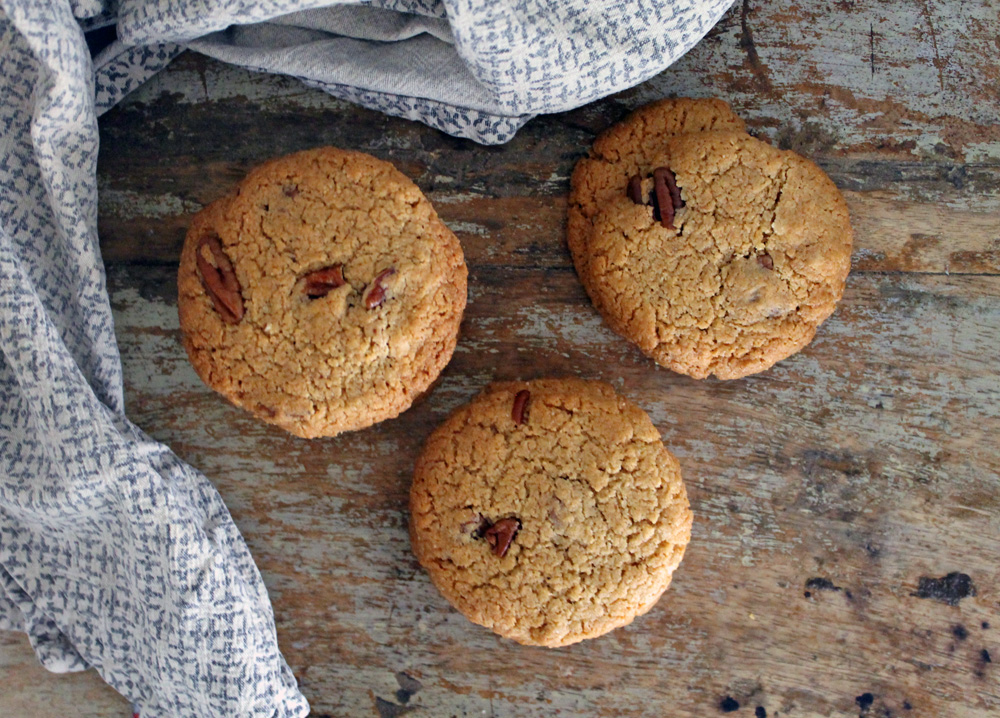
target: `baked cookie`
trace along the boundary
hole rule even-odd
[[[193,219],[182,252],[178,281],[180,322],[189,359],[206,384],[255,416],[303,437],[331,436],[397,416],[434,381],[453,353],[466,300],[467,270],[459,243],[415,185],[389,163],[358,152],[323,147],[276,159],[250,172],[234,195],[209,206]]]
[[[579,161],[572,174],[568,213],[567,242],[579,272],[583,272],[587,257],[587,240],[591,231],[593,219],[611,198],[618,196],[630,177],[638,173],[644,174],[652,170],[651,161],[663,153],[666,141],[677,134],[715,130],[744,130],[744,123],[723,100],[678,98],[661,100],[641,107],[597,137],[592,146],[589,157]]]
[[[648,611],[667,587],[689,541],[692,517],[677,461],[665,448],[647,414],[603,383],[569,379],[495,384],[450,416],[429,438],[417,462],[410,496],[410,533],[415,554],[441,593],[470,620],[525,645],[562,646],[603,634]]]
[[[580,277],[597,308],[613,329],[632,341],[659,364],[700,379],[712,375],[728,380],[761,371],[806,346],[842,296],[850,264],[852,232],[845,200],[831,180],[815,164],[790,151],[781,151],[742,132],[710,132],[679,135],[667,142],[663,154],[649,163],[654,177],[638,176],[624,183],[596,217],[587,248],[588,262]]]

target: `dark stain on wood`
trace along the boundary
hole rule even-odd
[[[987,665],[992,663],[991,655],[987,649],[982,648],[977,658],[974,674],[978,679],[985,679]]]
[[[398,718],[414,710],[414,707],[398,705],[389,701],[385,700],[380,697],[375,697],[375,707],[379,718]]]
[[[815,577],[807,580],[804,586],[808,589],[814,590],[835,591],[840,592],[842,588],[834,584],[830,579],[819,577]]]
[[[863,713],[869,709],[874,702],[874,695],[869,692],[856,696],[855,702]]]
[[[398,685],[400,686],[395,695],[397,699],[401,704],[406,704],[418,692],[422,689],[423,685],[420,681],[414,678],[407,673],[400,671],[395,674]]]
[[[920,577],[916,591],[910,595],[924,599],[932,599],[956,607],[962,599],[976,595],[976,589],[971,579],[966,573],[952,572],[941,578]]]

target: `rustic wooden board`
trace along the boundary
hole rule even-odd
[[[0,715],[12,718],[51,718],[72,716],[82,718],[123,718],[129,714],[129,707],[126,701],[109,686],[92,670],[81,673],[55,675],[48,672],[37,661],[24,634],[0,631]]]
[[[486,148],[337,101],[286,78],[254,74],[187,54],[102,120],[100,227],[132,420],[208,475],[223,494],[260,567],[273,601],[280,644],[317,716],[705,716],[739,705],[734,715],[803,716],[988,716],[1000,712],[1000,681],[991,659],[1000,655],[1000,456],[995,446],[1000,430],[1000,81],[996,2],[782,2],[737,4],[703,42],[669,71],[626,93],[572,112],[531,121],[507,147]],[[305,442],[253,421],[205,389],[185,359],[177,328],[175,267],[189,214],[227,191],[247,169],[267,157],[325,143],[360,149],[392,161],[421,186],[462,241],[470,267],[470,301],[455,357],[431,396],[398,419],[336,439]],[[730,383],[691,380],[656,367],[602,324],[577,281],[562,240],[569,172],[596,133],[645,101],[672,94],[724,97],[745,117],[754,133],[816,159],[846,193],[857,233],[854,268],[843,303],[809,348],[762,375]],[[682,463],[696,517],[692,543],[670,591],[647,616],[603,638],[556,651],[519,647],[468,623],[439,596],[410,554],[405,503],[413,460],[432,427],[491,380],[568,374],[606,379],[644,407]],[[125,716],[128,706],[91,673],[57,678],[36,667],[23,638],[4,634],[0,639],[1,715]],[[976,595],[932,583],[954,571],[969,576]]]
[[[394,674],[403,670],[426,688],[413,698],[431,715],[492,710],[498,715],[649,715],[649,710],[696,715],[729,695],[793,715],[839,715],[868,691],[894,709],[907,701],[935,716],[954,703],[995,710],[999,697],[992,676],[979,678],[981,651],[996,644],[981,622],[997,619],[990,589],[997,581],[997,461],[992,439],[1000,425],[1000,394],[991,351],[1000,339],[1000,278],[855,275],[843,306],[809,349],[764,375],[736,383],[696,382],[654,368],[637,352],[611,334],[586,306],[572,272],[514,269],[477,284],[457,355],[432,397],[396,421],[337,439],[309,443],[257,424],[200,386],[178,345],[172,270],[141,268],[113,273],[114,301],[122,331],[133,418],[210,476],[224,494],[260,565],[274,600],[282,647],[318,711],[338,715],[372,715],[372,696],[392,700]],[[411,464],[424,438],[443,416],[493,378],[573,373],[610,380],[646,407],[684,466],[697,519],[691,549],[666,600],[630,628],[581,646],[555,651],[514,647],[463,620],[436,593],[408,551],[405,507]],[[955,607],[914,597],[922,576],[939,577],[957,569],[971,575],[980,594]],[[511,663],[499,671],[488,657],[499,654]],[[956,624],[970,630],[965,642],[955,638]]]

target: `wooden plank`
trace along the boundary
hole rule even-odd
[[[0,693],[0,716],[12,718],[64,718],[71,716],[82,718],[124,718],[131,715],[131,708],[128,702],[101,680],[95,671],[57,675],[49,672],[38,663],[24,634],[0,631],[0,679],[2,686]]]
[[[735,700],[740,717],[763,707],[769,716],[988,716],[1000,712],[1000,683],[991,660],[1000,655],[996,560],[1000,542],[1000,386],[995,361],[1000,331],[1000,74],[996,3],[896,0],[880,3],[740,0],[706,39],[670,69],[636,88],[574,111],[533,120],[506,147],[486,148],[330,98],[289,78],[256,74],[188,54],[101,119],[99,225],[124,365],[129,416],[216,483],[257,559],[275,607],[279,642],[317,716],[586,716],[713,715]],[[175,265],[188,218],[268,157],[322,144],[356,148],[390,160],[418,183],[462,241],[470,267],[470,302],[456,356],[431,396],[398,419],[336,439],[307,442],[255,422],[200,385],[181,348],[176,317]],[[667,95],[718,96],[730,101],[756,135],[815,159],[847,195],[857,236],[848,294],[809,348],[764,374],[735,382],[697,382],[657,368],[603,325],[576,279],[562,240],[568,176],[596,134],[641,104]],[[439,596],[412,557],[406,532],[406,500],[413,460],[434,425],[491,380],[563,374],[607,379],[647,410],[682,464],[696,517],[692,544],[669,593],[647,616],[600,639],[555,651],[514,646],[467,622]],[[0,635],[0,715],[125,716],[129,707],[92,674],[53,678],[33,663],[24,638]],[[968,574],[977,592],[952,604],[921,596],[921,580]]]
[[[997,274],[1000,270],[1000,212],[989,210],[942,209],[930,203],[901,199],[892,191],[878,190],[869,192],[845,192],[856,236],[853,263],[853,271]],[[555,267],[565,266],[568,255],[563,245],[566,213],[565,197],[525,196],[495,198],[465,194],[427,193],[442,218],[460,238],[470,264]],[[154,207],[145,198],[129,195],[128,200],[149,214],[119,218],[107,217],[102,223],[103,249],[107,263],[177,263],[189,219],[201,204],[176,202],[177,214],[167,214],[164,208],[171,200],[159,195]]]
[[[1000,690],[982,649],[1000,656],[995,630],[981,628],[982,621],[998,623],[993,593],[1000,571],[992,559],[1000,550],[1000,465],[992,439],[1000,432],[1000,392],[993,355],[1000,338],[1000,277],[854,275],[842,306],[807,350],[762,375],[735,382],[698,382],[660,370],[604,327],[586,301],[571,270],[506,269],[475,272],[462,341],[439,386],[427,400],[397,420],[332,440],[302,441],[252,420],[205,389],[193,374],[179,345],[171,269],[119,268],[111,276],[132,418],[217,484],[260,565],[275,606],[281,645],[318,715],[375,715],[377,698],[396,704],[397,673],[404,672],[422,686],[409,702],[429,715],[704,715],[727,696],[773,715],[848,715],[856,697],[868,692],[894,716],[906,701],[922,714],[985,716],[1000,708]],[[444,416],[494,378],[577,374],[611,381],[648,410],[682,464],[696,517],[693,542],[669,594],[649,615],[604,638],[558,651],[516,647],[467,622],[439,596],[411,555],[406,530],[406,501],[413,461],[425,437]],[[921,577],[939,578],[955,570],[969,574],[980,593],[953,606],[915,596]]]
[[[326,143],[360,149],[393,162],[418,183],[465,244],[472,263],[485,251],[492,262],[564,264],[564,255],[551,240],[563,237],[568,177],[596,134],[619,118],[637,90],[569,113],[533,120],[506,148],[484,148],[328,98],[317,92],[293,88],[291,79],[262,76],[188,54],[159,81],[150,84],[102,121],[100,232],[107,262],[176,262],[190,215],[231,188],[253,166],[270,157]],[[781,134],[793,125],[779,125],[778,135],[770,138],[815,158],[847,194],[857,234],[855,270],[968,273],[995,273],[1000,265],[1000,191],[1000,161],[960,163],[944,158],[901,158],[897,153],[783,142]],[[280,102],[230,94],[254,86],[254,78],[273,90]],[[236,147],[218,141],[218,117],[228,117],[232,135],[241,139]],[[203,74],[212,76],[210,99],[193,105],[202,96]],[[555,248],[551,253],[534,252],[539,243]],[[673,70],[646,84],[653,87]]]
[[[698,95],[721,92],[752,124],[784,146],[835,153],[870,153],[876,156],[978,162],[1000,159],[1000,68],[997,64],[997,8],[994,2],[941,2],[916,0],[876,3],[851,0],[829,3],[789,0],[778,2],[739,0],[707,38],[670,69],[626,94],[626,105],[636,105],[670,93]]]

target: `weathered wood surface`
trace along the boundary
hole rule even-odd
[[[534,120],[505,148],[485,148],[336,101],[286,78],[256,75],[188,54],[102,120],[100,227],[133,420],[207,475],[220,490],[254,553],[274,603],[280,644],[317,716],[702,716],[720,713],[727,696],[740,705],[734,715],[803,716],[986,716],[1000,713],[1000,551],[1000,178],[1000,21],[996,2],[783,2],[737,4],[704,42],[668,71],[631,91],[576,111]],[[175,267],[188,217],[266,157],[324,143],[359,149],[392,161],[420,185],[462,241],[470,267],[470,301],[456,355],[431,397],[396,420],[333,440],[303,441],[252,421],[204,388],[185,359],[177,328]],[[816,159],[846,192],[858,236],[846,298],[807,350],[761,375],[730,383],[696,382],[656,367],[602,324],[575,277],[562,237],[569,173],[596,133],[639,104],[670,94],[724,97],[758,134]],[[433,426],[490,380],[572,374],[609,380],[648,411],[682,464],[696,518],[692,543],[670,591],[648,615],[605,637],[557,651],[519,647],[467,622],[438,595],[411,555],[406,530],[406,500],[413,460]],[[123,716],[129,707],[93,675],[54,677],[36,667],[24,638],[0,633],[0,716]],[[931,598],[921,580],[954,572],[970,576],[976,595],[953,591]]]

